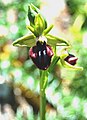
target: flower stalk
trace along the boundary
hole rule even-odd
[[[40,72],[40,79],[41,77],[40,82],[40,120],[45,120],[46,104],[46,96],[45,91],[47,83],[48,78],[47,71],[48,70],[43,71],[42,69]]]

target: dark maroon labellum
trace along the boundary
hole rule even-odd
[[[73,65],[75,65],[78,58],[71,54],[69,54],[64,60],[70,64]]]
[[[52,55],[53,57],[53,52],[50,46],[46,44],[45,40],[43,43],[42,43],[38,41],[37,42],[36,46],[32,46],[34,47],[30,48],[29,53],[29,55],[34,63],[39,69],[45,70],[50,66]]]

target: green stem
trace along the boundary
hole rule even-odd
[[[47,83],[47,79],[48,79],[47,75],[47,71],[41,71],[41,75],[40,84],[40,120],[45,120],[45,116],[46,108],[46,99],[45,90]]]

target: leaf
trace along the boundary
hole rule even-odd
[[[35,42],[36,38],[33,34],[29,34],[31,35],[22,36],[24,37],[19,38],[13,42],[13,46],[25,46],[30,47],[34,46],[36,41]]]
[[[48,34],[44,36],[46,37],[48,41],[47,41],[49,45],[55,46],[55,45],[59,46],[63,45],[61,46],[69,46],[69,43],[65,40],[61,38]]]

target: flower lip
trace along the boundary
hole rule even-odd
[[[73,65],[75,65],[78,59],[78,58],[71,54],[69,54],[64,60],[70,64]]]
[[[38,41],[37,42],[35,47],[34,45],[31,49],[30,47],[29,54],[29,55],[34,63],[39,69],[45,70],[50,66],[52,55],[53,57],[53,52],[50,46],[46,44],[45,40],[43,43],[42,43]]]

